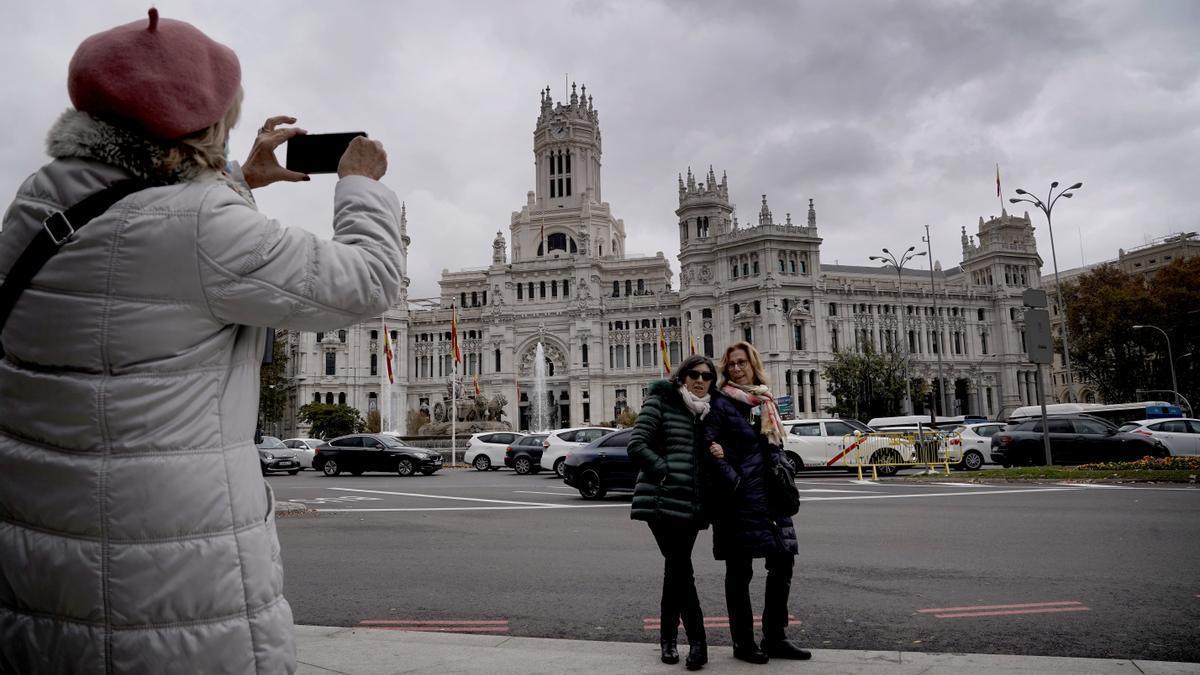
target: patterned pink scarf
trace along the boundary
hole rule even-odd
[[[782,447],[785,434],[775,400],[768,387],[764,385],[739,385],[728,381],[722,389],[722,393],[730,397],[753,407],[760,406],[763,413],[762,431],[770,444]]]

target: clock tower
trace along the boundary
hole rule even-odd
[[[534,149],[536,169],[536,198],[549,209],[580,207],[585,198],[596,205],[602,202],[600,175],[601,140],[598,122],[598,115],[583,85],[581,94],[576,92],[576,87],[573,83],[569,104],[554,103],[548,88],[542,91],[540,112],[534,132]]]

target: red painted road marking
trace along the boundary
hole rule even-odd
[[[1004,605],[987,605],[943,608],[929,608],[916,610],[920,613],[932,613],[937,618],[958,618],[988,616],[999,616],[1069,612],[1090,611],[1090,608],[1077,601],[1053,601],[1055,602],[1014,604]]]
[[[366,620],[360,621],[360,625],[415,625],[417,624],[426,625],[506,625],[510,622],[506,619],[501,620]]]
[[[966,611],[974,611],[1029,608],[1061,606],[1066,605],[1082,605],[1077,601],[1056,601],[1052,602],[998,605],[967,606],[963,607],[935,608],[922,609],[916,610],[921,613],[936,613]]]
[[[1072,606],[1068,607],[1000,611],[940,614],[933,615],[938,618],[951,618],[1012,615],[1025,614],[1033,614],[1067,612],[1090,611],[1090,608],[1085,606]]]

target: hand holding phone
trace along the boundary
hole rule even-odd
[[[379,181],[387,171],[387,154],[381,142],[368,139],[364,136],[353,139],[339,161],[338,174],[340,178],[352,175],[360,175]]]
[[[339,172],[340,162],[354,139],[358,137],[366,137],[366,132],[349,132],[351,133],[309,134],[294,136],[287,141],[286,169],[305,174]]]

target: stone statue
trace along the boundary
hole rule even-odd
[[[507,398],[501,393],[497,393],[491,400],[488,405],[488,411],[487,420],[497,422],[501,422],[502,418],[505,413],[505,408],[507,404]]]

